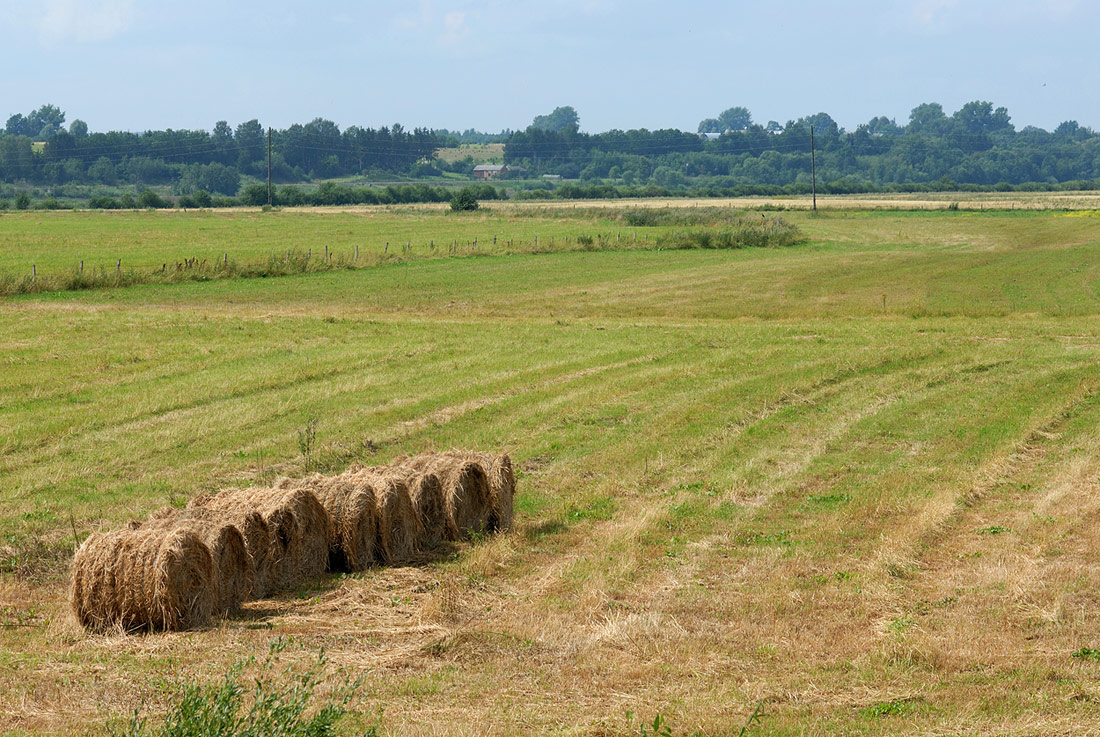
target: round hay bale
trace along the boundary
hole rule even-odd
[[[409,561],[420,551],[421,526],[412,503],[405,478],[399,474],[387,474],[375,469],[364,469],[352,474],[345,474],[340,476],[358,489],[371,489],[375,499],[377,519],[376,552],[387,564]]]
[[[486,469],[490,487],[491,501],[491,510],[489,522],[489,529],[493,531],[504,531],[511,528],[514,515],[514,500],[516,484],[513,465],[508,454],[504,453],[498,455],[486,454],[481,454],[483,465]]]
[[[70,603],[75,619],[88,630],[102,630],[118,627],[128,631],[143,629],[188,629],[206,625],[217,605],[216,576],[213,557],[208,547],[197,534],[187,529],[145,528],[135,530],[129,529],[88,536],[73,558]]]
[[[340,572],[360,572],[374,564],[378,523],[377,518],[378,514],[374,491],[370,486],[356,486],[346,477],[331,477],[318,474],[289,484],[293,488],[300,488],[313,492],[332,520],[333,536],[329,551],[329,570]]]
[[[472,534],[490,531],[493,512],[493,500],[485,460],[491,456],[474,452],[453,450],[442,452],[428,452],[416,456],[396,459],[390,468],[402,468],[412,472],[436,474],[442,482],[448,519],[447,540],[459,540]]]
[[[270,577],[272,571],[270,562],[272,543],[271,532],[265,519],[249,505],[234,504],[227,500],[221,500],[215,503],[211,501],[214,497],[210,495],[199,495],[190,501],[186,510],[188,514],[220,518],[236,526],[243,536],[246,548],[252,564],[253,578],[250,598],[263,598],[272,592]],[[153,517],[170,514],[171,508],[154,512]]]
[[[448,516],[442,479],[435,472],[426,471],[418,473],[414,472],[407,475],[405,481],[413,508],[417,516],[421,530],[421,544],[424,549],[434,548],[448,538]],[[397,469],[394,473],[405,473]]]
[[[239,609],[242,602],[248,599],[252,594],[255,578],[255,566],[243,533],[221,513],[203,509],[181,510],[169,507],[154,513],[142,526],[147,529],[157,527],[187,529],[196,533],[208,547],[213,555],[218,581],[218,612],[228,613]]]
[[[192,501],[197,508],[241,512],[248,510],[258,513],[268,527],[270,547],[262,576],[257,562],[257,577],[265,583],[265,593],[292,588],[304,579],[321,575],[327,567],[330,542],[333,536],[332,523],[327,512],[312,492],[302,489],[250,488],[225,490],[215,495]]]

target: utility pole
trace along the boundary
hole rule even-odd
[[[272,207],[272,130],[269,124],[267,130],[267,207]]]
[[[814,134],[814,126],[810,125],[811,141],[811,155],[812,177],[813,210],[815,214],[817,210],[816,201],[816,166],[815,157]]]

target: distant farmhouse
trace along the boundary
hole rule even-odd
[[[492,179],[498,177],[507,170],[507,166],[503,165],[487,164],[474,166],[473,172],[476,179]]]

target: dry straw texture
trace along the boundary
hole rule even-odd
[[[263,598],[273,591],[270,580],[272,569],[270,560],[272,553],[272,533],[265,519],[256,511],[245,505],[232,505],[223,500],[213,504],[211,495],[200,495],[189,501],[187,513],[204,516],[215,515],[238,528],[243,536],[247,551],[252,561],[253,573],[252,598]]]
[[[377,515],[376,553],[383,563],[393,564],[411,560],[421,549],[422,526],[415,512],[405,478],[401,475],[385,473],[383,469],[354,467],[339,477],[358,489],[371,489],[375,499]]]
[[[226,613],[234,611],[252,596],[255,578],[255,566],[244,535],[236,525],[227,520],[225,515],[209,510],[196,509],[182,510],[169,507],[154,513],[147,522],[135,524],[143,529],[172,528],[190,530],[199,536],[208,547],[213,557],[217,574],[218,602],[218,611]]]
[[[266,593],[292,588],[303,580],[323,574],[327,566],[330,541],[333,537],[332,524],[327,512],[314,494],[303,489],[283,488],[249,488],[225,490],[213,496],[197,498],[191,502],[194,507],[240,514],[253,510],[262,517],[270,532],[270,550],[263,575],[257,576],[264,581]]]
[[[373,487],[363,485],[357,486],[346,477],[339,476],[333,477],[319,474],[296,481],[283,480],[278,483],[281,487],[306,489],[316,496],[331,518],[333,526],[333,536],[329,552],[329,569],[333,571],[350,572],[363,571],[376,561],[375,549],[378,533],[378,511]]]
[[[448,517],[443,482],[440,476],[433,471],[417,472],[408,472],[397,467],[387,472],[402,477],[409,491],[409,496],[421,527],[421,542],[424,549],[434,548],[448,538]]]
[[[395,469],[403,469],[409,473],[432,473],[437,475],[442,482],[447,519],[447,539],[458,540],[468,537],[472,533],[481,533],[491,530],[494,515],[493,498],[486,461],[490,455],[464,451],[448,451],[440,453],[427,453],[395,460],[391,467]],[[508,508],[509,521],[511,504],[509,499]]]
[[[515,478],[513,466],[509,454],[498,454],[478,453],[487,472],[491,495],[491,506],[490,529],[503,531],[511,528],[514,515]]]
[[[140,629],[189,629],[207,624],[217,605],[216,574],[212,553],[199,536],[190,530],[158,527],[153,529],[123,530],[89,536],[75,554],[72,565],[71,608],[76,619],[84,627],[95,630],[119,628],[129,631]]]

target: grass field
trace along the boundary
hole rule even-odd
[[[811,240],[787,249],[522,253],[405,261],[362,270],[25,296],[0,301],[0,536],[0,732],[62,735],[121,721],[137,706],[161,712],[183,682],[216,680],[240,657],[264,652],[273,636],[293,636],[292,656],[307,662],[322,646],[333,663],[363,677],[367,697],[349,726],[379,722],[382,734],[629,735],[662,713],[675,734],[732,735],[763,704],[747,734],[1078,734],[1100,730],[1100,565],[1100,268],[1097,220],[1074,213],[998,211],[786,213]],[[318,580],[289,595],[248,605],[245,614],[199,632],[124,637],[84,635],[67,618],[64,577],[74,539],[207,490],[307,472],[296,432],[316,417],[321,470],[453,446],[508,450],[519,469],[516,529],[433,563]],[[208,224],[203,248],[264,250],[276,239],[305,242],[380,233],[366,215],[273,213],[224,215],[36,213],[0,219],[0,269],[23,268],[27,233],[60,264],[81,250],[152,243],[166,255]],[[590,215],[522,217],[502,211],[465,222],[417,210],[377,215],[388,230],[449,238],[457,223],[487,231],[548,225],[578,234]]]

